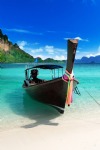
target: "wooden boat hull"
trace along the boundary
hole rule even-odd
[[[26,87],[28,86],[23,86],[26,90],[30,96],[32,96],[33,99],[41,102],[44,103],[48,104],[54,107],[61,113],[65,112],[64,111],[66,101],[67,87],[68,87],[67,85],[68,83],[63,81],[61,77],[56,79],[48,81],[47,81],[43,83],[33,85]],[[75,80],[74,82],[74,87],[75,85]]]
[[[68,42],[68,48],[67,59],[67,63],[65,73],[62,80],[62,77],[48,81],[40,83],[38,83],[36,79],[36,75],[31,72],[31,76],[33,76],[33,77],[32,81],[39,84],[30,84],[30,78],[28,76],[28,72],[30,69],[37,68],[47,69],[54,70],[54,75],[55,73],[55,69],[63,68],[61,66],[55,65],[41,65],[26,69],[25,72],[25,79],[26,79],[23,87],[27,90],[27,91],[34,99],[47,104],[51,105],[57,109],[60,113],[63,113],[64,111],[65,106],[66,102],[66,95],[67,97],[67,102],[68,106],[69,106],[72,100],[72,92],[73,84],[70,84],[71,83],[70,81],[74,80],[74,87],[75,87],[75,83],[77,84],[73,77],[73,73],[72,73],[74,62],[76,51],[78,43],[78,40],[74,39],[69,39]],[[68,81],[69,83],[70,82],[69,85],[68,86]],[[68,89],[69,86],[69,91]],[[40,80],[38,81],[40,82]]]

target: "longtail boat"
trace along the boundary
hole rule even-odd
[[[57,109],[60,113],[64,113],[65,104],[67,104],[69,107],[72,101],[72,95],[73,91],[78,83],[78,81],[74,78],[73,73],[73,68],[76,51],[78,43],[78,40],[76,39],[70,39],[68,40],[67,57],[67,62],[65,72],[65,74],[61,74],[63,75],[59,77],[59,70],[62,69],[63,69],[63,67],[59,65],[46,64],[44,65],[37,65],[30,68],[25,69],[25,79],[23,85],[23,87],[33,98],[34,99],[43,103],[45,103],[52,106]],[[44,69],[44,73],[45,71],[45,69],[49,69],[54,72],[54,76],[50,80],[46,80],[38,79],[37,77],[38,73],[38,69]],[[57,69],[58,71],[58,77],[55,78],[55,69],[57,73]]]

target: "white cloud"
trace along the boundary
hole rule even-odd
[[[11,32],[16,32],[29,34],[40,35],[42,35],[42,33],[35,32],[27,30],[14,28],[10,29],[6,28],[4,30]]]
[[[89,52],[84,52],[86,51],[81,52],[83,51],[79,52],[81,51],[77,52],[76,50],[76,54],[75,59],[80,59],[84,56],[86,56],[90,54]]]
[[[100,55],[100,51],[99,53],[96,53],[92,54],[92,53],[85,56],[88,57],[88,58],[92,56],[94,57]]]
[[[100,45],[98,48],[98,52],[100,53]]]
[[[22,48],[24,51],[24,48],[27,44],[27,42],[25,41],[18,41],[17,43],[21,50]]]
[[[73,39],[78,39],[79,41],[83,41],[88,42],[89,40],[88,39],[84,39],[80,37],[76,37],[72,38],[64,38],[64,40]]]
[[[66,60],[66,57],[63,55],[59,56],[57,55],[53,58],[56,60]]]
[[[34,53],[38,53],[43,52],[43,49],[41,48],[37,48],[39,49],[31,49],[31,52]]]
[[[78,39],[80,41],[84,41],[88,42],[88,39],[83,39],[80,37],[76,37],[73,39]]]
[[[98,51],[87,55],[86,56],[86,57],[90,57],[93,56],[94,57],[100,55],[100,45],[97,50]]]
[[[53,46],[47,45],[43,46],[45,47],[34,48],[34,45],[32,44],[30,44],[25,41],[18,41],[17,43],[21,49],[25,50],[27,52],[31,55],[36,58],[37,57],[41,57],[42,59],[51,58],[58,60],[66,60],[67,58],[67,50],[65,49],[58,48]]]
[[[38,49],[31,48],[27,48],[27,51],[30,51],[30,54],[34,57],[41,57],[42,59],[51,58],[55,59],[59,60],[57,59],[61,60],[66,59],[67,55],[67,51],[68,50],[64,49],[57,48],[53,46],[45,45],[44,47],[36,48]]]
[[[44,48],[46,52],[48,52],[50,54],[54,54],[54,48],[55,47],[51,46],[46,45]]]
[[[76,53],[76,59],[80,59],[84,56],[89,58],[89,57],[93,56],[94,57],[100,55],[100,45],[97,49],[97,51],[94,50],[91,54],[89,51],[82,51],[82,48],[81,51],[77,50]]]
[[[27,30],[19,29],[14,28],[10,29],[6,28],[5,30],[9,31],[14,32],[27,33],[33,33]]]
[[[88,58],[92,56],[94,56],[94,55],[90,53],[91,54],[86,55],[87,58],[88,56]]]

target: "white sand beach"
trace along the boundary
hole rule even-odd
[[[99,122],[97,117],[97,121],[95,117],[95,120],[90,121],[92,120],[86,121],[85,119],[83,120],[66,120],[65,125],[64,123],[56,124],[56,123],[51,125],[51,124],[35,126],[35,127],[30,126],[29,128],[22,128],[14,129],[6,131],[2,131],[0,134],[0,150],[65,150],[63,149],[70,150],[99,150],[100,148],[100,119]]]
[[[69,107],[66,106],[65,111],[63,115],[59,115],[57,111],[50,107],[43,104],[37,102],[30,98],[28,94],[23,90],[22,91],[22,86],[24,66],[20,68],[21,67],[15,66],[9,67],[5,69],[2,69],[0,81],[0,85],[2,85],[0,91],[2,93],[0,96],[0,150],[100,150],[100,83],[99,85],[100,77],[100,65],[80,65],[76,65],[76,69],[75,71],[78,79],[80,83],[78,87],[81,94],[81,96],[73,94],[73,104]],[[19,76],[17,75],[19,71]]]

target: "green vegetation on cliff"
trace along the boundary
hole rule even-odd
[[[34,60],[34,58],[30,55],[19,48],[19,46],[15,43],[16,44],[12,44],[12,42],[8,41],[8,39],[7,35],[3,35],[1,28],[0,31],[0,41],[1,45],[0,50],[0,62],[5,63],[3,62],[8,63],[20,63],[29,62],[33,62]],[[10,48],[7,50],[6,51],[3,47],[4,44],[8,46],[6,47]]]
[[[47,63],[49,62],[51,63],[54,62],[55,63],[60,62],[60,61],[52,59],[53,58],[48,58],[43,61]]]
[[[1,62],[5,63],[3,62],[8,63],[20,63],[29,62],[33,62],[34,60],[34,58],[28,54],[24,52],[24,51],[20,49],[15,49],[13,46],[9,51],[5,52],[7,51],[0,50],[0,62]]]
[[[5,60],[5,51],[4,51],[0,49],[0,62],[5,62],[6,58]]]

